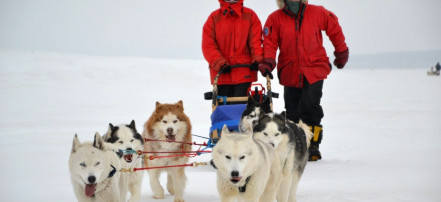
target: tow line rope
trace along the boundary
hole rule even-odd
[[[172,141],[158,140],[149,139],[145,138],[145,141],[163,142],[176,143],[180,143],[181,145],[180,147],[181,151],[168,151],[160,152],[148,151],[136,150],[138,151],[132,150],[118,150],[124,154],[137,154],[141,157],[142,155],[145,160],[152,160],[161,158],[182,157],[186,156],[187,157],[194,157],[203,153],[211,153],[211,151],[207,151],[201,150],[201,146],[207,146],[207,143],[199,144],[195,142],[191,143],[187,142]],[[122,168],[119,172],[130,172],[130,173],[142,170],[159,169],[163,168],[186,167],[192,167],[205,166],[211,164],[208,162],[194,162],[189,164],[176,165],[166,166],[153,167],[133,168]],[[183,144],[193,145],[200,146],[196,151],[183,151]],[[176,155],[158,156],[152,155],[149,156],[144,154],[180,154]]]
[[[204,142],[203,144],[199,144],[195,142],[191,143],[192,142],[182,142],[178,141],[166,140],[157,140],[145,138],[145,140],[144,138],[145,142],[151,141],[154,142],[162,142],[175,143],[186,144],[190,145],[203,146],[207,146],[207,143]]]
[[[151,167],[135,168],[131,168],[125,169],[123,168],[119,171],[122,172],[129,172],[131,173],[142,170],[158,169],[165,168],[183,167],[191,167],[206,166],[211,164],[208,162],[192,162],[194,163],[178,165],[167,166]]]

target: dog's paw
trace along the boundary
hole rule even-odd
[[[139,202],[140,201],[140,197],[134,197],[132,196],[129,200],[128,202]]]
[[[153,198],[158,199],[164,199],[164,193],[159,193],[161,194],[153,194]]]
[[[174,202],[185,202],[184,199],[180,198],[176,198],[175,197]]]
[[[172,195],[174,195],[174,190],[173,185],[171,185],[167,184],[167,188],[168,192]]]

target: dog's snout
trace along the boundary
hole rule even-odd
[[[95,183],[96,179],[96,177],[94,176],[89,176],[88,179],[89,183]]]
[[[173,132],[173,128],[167,128],[167,133],[172,134]]]
[[[275,147],[275,144],[274,143],[270,143],[271,146]]]
[[[130,147],[129,147],[127,148],[125,149],[127,150],[134,150]]]
[[[232,177],[238,177],[239,176],[239,172],[237,171],[232,171],[231,174]]]

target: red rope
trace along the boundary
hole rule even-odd
[[[158,142],[162,142],[177,143],[186,144],[193,145],[202,146],[206,146],[208,145],[204,142],[203,144],[199,144],[195,142],[191,143],[192,142],[185,142],[175,141],[161,140],[157,140],[145,138],[145,140],[144,138],[145,142],[151,141]]]
[[[211,153],[211,151],[183,151],[167,152],[160,152],[146,151],[142,151],[139,153],[148,154],[157,154],[172,153],[172,154],[175,153]]]
[[[176,154],[178,153],[182,155],[176,155],[160,156],[156,156],[152,155],[148,156],[149,160],[152,160],[160,158],[180,157],[184,157],[185,156],[190,158],[196,156],[200,153],[209,153],[212,151],[202,151],[199,149],[203,146],[199,146],[198,150],[196,151],[184,151],[183,149],[183,145],[180,146],[181,150],[181,151],[160,152],[146,152],[139,150],[137,152],[138,155],[146,154],[147,153],[151,153],[156,154],[154,153],[162,154],[166,153],[171,154]]]
[[[192,163],[190,164],[176,165],[170,166],[166,166],[152,167],[136,168],[133,169],[134,172],[138,170],[144,170],[155,169],[166,168],[179,167],[194,166],[194,164]]]

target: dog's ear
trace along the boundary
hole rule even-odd
[[[271,103],[269,98],[266,98],[263,102],[261,107],[265,114],[266,113],[270,113],[272,112],[271,107]]]
[[[109,123],[109,131],[112,132],[115,130],[115,126],[114,128],[113,124]]]
[[[247,102],[247,106],[254,106],[255,104],[255,103],[251,95],[249,95],[248,98]]]
[[[162,104],[157,101],[156,104],[156,108],[157,108]]]
[[[133,120],[132,120],[129,126],[129,128],[134,129],[136,131],[135,121]]]
[[[73,153],[77,151],[78,151],[80,144],[80,142],[76,133],[73,140],[73,143],[71,153]]]
[[[109,139],[113,136],[111,135],[116,133],[113,133],[116,131],[117,127],[113,126],[113,124],[109,123],[109,127],[107,132],[104,136],[104,138],[107,142],[107,139]]]
[[[104,142],[101,136],[97,131],[95,134],[95,136],[93,144],[94,147],[101,150],[104,150]]]
[[[181,110],[184,111],[183,102],[184,101],[180,100],[175,104],[179,107],[177,108]]]
[[[283,121],[286,123],[287,118],[286,117],[286,111],[282,111],[280,115],[281,116]]]
[[[222,129],[222,132],[220,133],[225,134],[229,134],[230,132],[227,125],[225,123]]]

